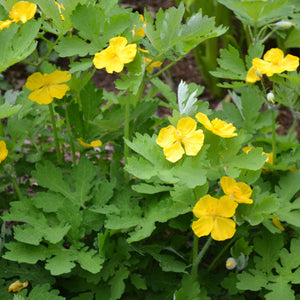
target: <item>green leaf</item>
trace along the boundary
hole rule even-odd
[[[132,189],[137,192],[139,193],[150,194],[154,194],[166,191],[170,191],[172,188],[172,187],[164,185],[157,184],[153,185],[144,183],[140,183],[142,184],[132,185]]]
[[[213,76],[221,78],[225,78],[237,80],[245,80],[247,73],[243,60],[240,57],[239,51],[230,45],[228,49],[221,49],[220,52],[220,58],[216,60],[219,63],[220,67],[216,69],[216,71],[209,72],[213,75]]]
[[[86,248],[82,248],[78,253],[78,262],[81,266],[83,270],[84,269],[92,273],[92,274],[96,274],[102,269],[102,265],[104,262],[104,260],[97,251],[92,249],[88,251],[88,247],[84,247]]]
[[[51,288],[50,284],[46,283],[48,284],[38,285],[33,288],[28,296],[29,297],[27,297],[23,299],[38,300],[42,300],[40,299],[47,300],[63,300],[67,298],[60,296],[59,295],[60,291]]]
[[[75,256],[73,251],[62,248],[62,249],[57,248],[57,250],[52,254],[55,254],[55,256],[48,259],[47,260],[45,265],[45,269],[50,271],[51,275],[55,276],[68,273],[75,267],[75,263],[74,261],[76,258],[76,253]]]
[[[138,274],[135,273],[130,275],[130,279],[131,283],[135,286],[136,289],[141,290],[147,290],[147,285],[146,287],[145,279],[139,274]]]
[[[118,271],[116,271],[115,275],[109,282],[109,283],[111,286],[111,293],[110,298],[111,300],[120,299],[123,293],[124,293],[125,287],[124,280],[127,279],[130,273],[128,269],[127,268],[122,266]]]
[[[41,20],[31,20],[19,27],[17,24],[13,24],[8,28],[4,29],[0,31],[1,50],[0,55],[0,72],[2,72],[12,65],[24,59],[30,55],[35,49],[37,45],[36,37],[40,28]]]
[[[96,176],[97,176],[97,172],[93,164],[87,157],[83,156],[80,160],[78,164],[73,168],[72,173],[76,190],[76,198],[78,202],[79,202],[81,206],[91,199],[92,195],[91,190],[94,184],[93,182]]]
[[[32,245],[24,244],[20,242],[10,242],[4,245],[9,250],[3,256],[3,258],[21,263],[23,263],[36,264],[39,260],[43,261],[49,256],[49,252],[47,248],[46,247],[42,245],[36,246]]]
[[[14,114],[20,110],[22,106],[20,105],[11,105],[7,103],[0,105],[0,119],[7,118]]]

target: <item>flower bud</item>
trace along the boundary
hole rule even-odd
[[[232,257],[229,257],[226,261],[226,268],[230,270],[234,269],[237,265],[237,261]]]
[[[274,24],[277,29],[286,30],[295,25],[296,24],[294,24],[289,21],[279,21]]]
[[[271,92],[270,92],[266,95],[266,99],[273,104],[276,103],[274,101],[275,97],[273,93]]]

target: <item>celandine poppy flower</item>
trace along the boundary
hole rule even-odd
[[[99,69],[106,68],[107,73],[120,72],[123,70],[125,64],[132,62],[136,56],[137,48],[136,44],[131,44],[127,45],[128,41],[125,37],[116,37],[111,39],[110,39],[109,43],[109,47],[108,47],[100,52],[96,53],[93,62],[96,68]]]
[[[214,240],[221,241],[232,238],[236,230],[236,225],[234,221],[230,218],[234,216],[236,209],[238,205],[233,199],[227,196],[224,196],[219,199],[213,197],[209,195],[205,195],[204,197],[200,198],[194,207],[193,210],[194,215],[199,219],[192,223],[192,229],[198,237],[206,236],[210,234]]]
[[[253,201],[250,197],[252,193],[252,188],[251,190],[250,186],[245,183],[241,182],[236,182],[234,179],[227,176],[225,176],[221,178],[220,183],[223,190],[226,195],[230,197],[235,201],[238,203],[242,203],[251,204],[253,203]]]
[[[28,99],[36,102],[39,104],[48,104],[52,102],[54,98],[62,99],[66,92],[70,90],[70,88],[67,84],[61,84],[68,81],[71,79],[71,74],[67,74],[69,71],[61,71],[57,70],[50,74],[42,74],[38,72],[34,73],[28,77],[25,85],[27,89],[34,92],[29,94]]]
[[[261,74],[265,74],[269,77],[277,73],[281,73],[285,71],[294,71],[298,68],[299,64],[299,57],[292,55],[288,54],[285,58],[283,51],[277,48],[273,48],[268,51],[264,55],[263,59],[257,58],[252,59],[252,66],[249,70],[246,78],[246,82],[251,82],[251,83],[255,82],[260,79],[255,70],[258,70]]]
[[[156,142],[160,147],[162,147],[167,160],[174,163],[180,159],[183,155],[185,153],[190,156],[194,156],[198,154],[203,145],[204,139],[204,135],[202,129],[196,130],[197,124],[195,120],[189,117],[180,119],[177,125],[177,130],[174,126],[170,125],[167,127],[161,129]],[[182,146],[183,143],[184,149]]]
[[[224,138],[230,138],[238,135],[234,131],[237,129],[230,123],[228,123],[217,118],[211,121],[208,118],[206,114],[200,112],[196,114],[196,116],[197,120],[207,129],[215,134]]]

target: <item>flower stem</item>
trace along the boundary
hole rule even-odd
[[[126,96],[125,113],[125,117],[124,134],[124,138],[127,140],[131,139],[130,138],[130,97]],[[129,146],[127,144],[125,140],[124,142],[124,155],[125,165],[126,165],[130,152]],[[128,184],[129,182],[129,173],[125,171],[125,183]]]
[[[2,119],[0,119],[0,136],[5,137],[5,133],[3,128]]]
[[[52,103],[48,104],[49,109],[51,118],[53,131],[56,148],[56,152],[57,154],[58,164],[61,165],[62,163],[62,157],[61,155],[59,142],[57,132],[56,124],[55,120],[53,106]]]
[[[272,111],[272,144],[273,160],[273,165],[277,164],[276,163],[276,131],[275,120],[276,122],[275,112],[273,108]]]
[[[217,263],[220,258],[227,249],[234,243],[237,238],[232,238],[226,245],[219,253],[215,258],[210,265],[207,270],[209,272],[215,269]]]
[[[290,141],[295,129],[298,119],[296,115],[292,112],[293,114],[294,119],[291,127],[288,134],[287,139],[289,141]]]
[[[22,195],[17,182],[15,174],[15,170],[13,168],[13,174],[10,176],[13,184],[13,186],[19,200],[21,201],[22,199]]]
[[[72,133],[70,123],[68,110],[67,106],[65,111],[66,113],[66,121],[69,135],[70,139],[71,150],[72,152],[72,158],[73,164],[75,167],[76,163],[76,156],[74,142],[72,137]]]
[[[198,266],[207,250],[209,247],[212,241],[212,237],[210,236],[201,250],[194,261],[193,262],[191,273],[192,277],[197,278],[197,276]]]

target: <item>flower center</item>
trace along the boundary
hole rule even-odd
[[[183,138],[179,130],[177,130],[176,133],[177,137],[177,141],[180,143],[181,142]]]

